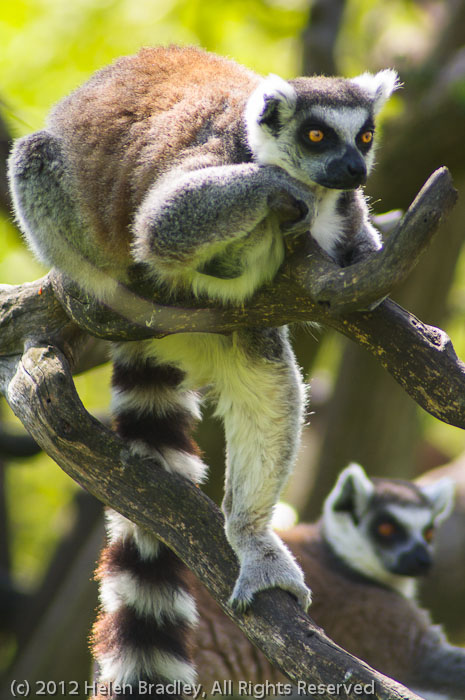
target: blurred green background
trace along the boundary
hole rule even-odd
[[[442,164],[449,165],[458,187],[463,193],[465,137],[465,70],[459,57],[464,42],[453,28],[463,14],[463,2],[398,0],[357,0],[317,2],[306,0],[117,0],[2,0],[0,8],[0,111],[5,127],[5,141],[41,128],[52,104],[119,55],[136,52],[141,46],[168,43],[195,44],[233,58],[263,74],[277,73],[285,77],[314,72],[334,72],[348,76],[389,66],[397,67],[406,86],[392,99],[383,115],[384,142],[379,153],[379,167],[369,189],[376,213],[396,207],[405,208],[432,170]],[[355,360],[343,339],[322,329],[313,333],[295,333],[300,361],[313,378],[314,411],[298,473],[310,489],[303,472],[317,473],[324,461],[332,462],[328,483],[345,463],[346,455],[329,454],[325,436],[346,447],[349,459],[361,459],[371,473],[411,476],[458,456],[464,448],[464,431],[440,423],[423,412],[363,353]],[[6,510],[4,559],[14,586],[26,594],[38,588],[59,542],[74,527],[76,486],[46,456],[42,454],[26,459],[3,457],[3,497]],[[437,268],[430,270],[427,259],[410,285],[399,291],[399,299],[426,322],[440,325],[448,331],[460,356],[465,358],[465,256],[462,251],[463,202],[446,232],[440,232],[432,259]],[[0,284],[17,284],[40,277],[46,272],[25,248],[6,204],[0,212]],[[75,379],[85,406],[98,416],[108,413],[110,371],[107,364]],[[346,408],[359,423],[351,426],[333,412],[331,403],[348,378],[343,362],[358,363]],[[7,668],[17,649],[16,635],[9,630],[0,633],[0,670]],[[199,440],[213,460],[221,461],[222,447],[211,433],[219,428],[210,422]],[[307,518],[313,514],[297,496],[301,483],[289,486],[288,498]],[[6,430],[20,433],[20,426],[4,404],[0,414]],[[370,404],[363,389],[365,368],[368,373]],[[428,123],[427,108],[434,124]],[[221,470],[215,476],[221,483]]]

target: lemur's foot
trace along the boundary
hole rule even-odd
[[[254,595],[260,591],[276,587],[286,590],[294,596],[305,612],[311,604],[311,590],[305,585],[302,571],[284,545],[280,541],[278,546],[274,543],[268,543],[263,547],[241,556],[241,565],[240,572],[229,601],[231,607],[239,611],[244,611],[251,605]]]

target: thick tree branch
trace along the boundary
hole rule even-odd
[[[457,356],[451,341],[445,332],[440,329],[425,324],[391,300],[387,299],[374,313],[360,314],[352,314],[332,326],[365,348],[380,362],[419,405],[438,419],[455,426],[465,429],[465,365]]]
[[[197,575],[224,609],[277,666],[293,680],[305,680],[310,683],[376,682],[378,700],[416,698],[341,650],[305,617],[286,593],[275,590],[259,595],[249,615],[234,615],[226,603],[238,567],[224,536],[221,515],[204,494],[179,477],[167,474],[150,460],[134,460],[123,442],[86,412],[74,389],[66,358],[76,371],[81,349],[86,346],[90,334],[104,340],[134,340],[190,331],[228,333],[245,326],[276,326],[295,321],[313,321],[330,325],[370,350],[424,408],[442,420],[465,427],[465,367],[457,358],[445,333],[424,325],[388,299],[371,312],[355,312],[380,299],[411,269],[456,197],[448,173],[443,168],[432,176],[382,251],[365,262],[340,270],[308,238],[291,254],[273,284],[263,289],[244,307],[216,308],[214,302],[189,298],[176,301],[183,306],[170,306],[162,296],[154,297],[152,290],[119,286],[113,298],[104,306],[55,271],[37,282],[16,287],[0,286],[0,386],[11,406],[35,440],[75,480],[103,501],[163,539]]]
[[[70,316],[83,328],[100,337],[126,339],[130,337],[151,337],[150,329],[161,334],[189,331],[229,332],[236,328],[239,320],[246,314],[249,325],[281,325],[294,321],[310,320],[326,322],[333,316],[369,307],[390,293],[393,287],[403,281],[415,265],[443,220],[455,203],[457,195],[447,168],[440,168],[429,178],[393,233],[388,238],[383,249],[363,261],[342,269],[327,257],[309,235],[295,251],[272,284],[263,288],[246,307],[247,311],[215,308],[215,303],[186,298],[178,301],[175,308],[160,294],[154,297],[152,287],[148,290],[140,287],[129,290],[119,285],[112,298],[106,303],[117,316],[113,317],[88,295],[82,293],[77,285],[63,278],[55,280],[55,290]],[[132,328],[118,315],[131,320]],[[147,300],[144,304],[139,296],[145,296]]]
[[[334,644],[299,608],[296,602],[284,591],[274,590],[259,594],[249,614],[235,614],[226,603],[238,569],[234,555],[225,538],[221,514],[215,505],[198,489],[177,475],[168,474],[152,460],[133,457],[122,440],[86,412],[76,393],[66,361],[61,352],[49,345],[38,345],[28,349],[21,358],[7,357],[0,359],[0,385],[12,409],[46,452],[74,479],[98,498],[141,526],[151,530],[177,553],[203,582],[228,615],[233,619],[253,642],[259,645],[270,660],[293,681],[328,684],[343,683],[374,684],[376,700],[414,700],[419,697],[384,677]],[[361,694],[354,690],[346,695],[354,700]]]
[[[130,294],[129,298],[137,306],[139,301],[143,310],[137,309],[138,323],[126,321],[125,317],[102,307],[87,295],[75,289],[76,296],[66,295],[67,309],[79,323],[101,338],[109,340],[130,340],[156,337],[169,333],[194,331],[228,333],[241,327],[255,325],[270,326],[284,324],[286,313],[294,320],[316,320],[334,328],[370,352],[423,408],[438,419],[465,429],[465,365],[457,357],[450,339],[443,330],[424,324],[390,299],[386,300],[373,311],[334,316],[299,294],[297,288],[281,279],[277,286],[278,301],[261,293],[244,308],[217,309],[210,307],[186,309],[158,305]],[[73,371],[88,369],[102,360],[103,352],[91,355],[81,352],[89,347],[89,338],[68,317],[56,300],[54,289],[59,287],[61,298],[65,295],[61,277],[50,274],[41,280],[25,285],[0,287],[0,355],[13,355],[22,353],[25,338],[48,339],[57,343],[73,361]]]

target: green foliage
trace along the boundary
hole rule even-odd
[[[50,558],[61,537],[68,529],[73,515],[71,500],[76,488],[71,479],[63,472],[43,453],[20,464],[10,464],[6,471],[6,487],[9,507],[9,525],[11,529],[12,561],[13,572],[18,583],[26,590],[32,588],[45,571]]]
[[[358,71],[366,61],[366,56],[370,57],[371,68],[385,67],[386,54],[395,58],[395,64],[399,69],[406,60],[414,57],[425,50],[433,38],[436,27],[431,20],[431,15],[425,12],[420,3],[409,0],[392,0],[381,2],[377,0],[352,0],[347,3],[343,29],[338,44],[338,52],[339,60],[348,74]]]
[[[42,266],[34,259],[30,253],[22,243],[17,230],[13,225],[12,222],[5,217],[0,216],[0,279],[2,284],[19,284],[25,281],[31,281],[40,277],[46,272]]]
[[[0,21],[0,94],[3,114],[13,135],[18,136],[42,128],[51,105],[86,79],[94,71],[121,55],[136,52],[141,46],[173,43],[196,44],[232,57],[263,73],[272,71],[291,76],[299,71],[299,38],[308,14],[305,0],[149,0],[17,0],[13,3],[3,3]],[[72,498],[77,487],[47,456],[41,455],[22,464],[11,464],[7,470],[7,491],[11,520],[13,572],[23,586],[34,586],[45,571],[56,544],[69,527],[73,517]],[[24,246],[11,220],[0,216],[0,282],[6,284],[15,284],[39,278],[46,272]],[[109,410],[109,367],[104,367],[77,378],[77,389],[87,409],[102,416]],[[5,405],[3,412],[5,420],[18,424]]]
[[[82,82],[94,71],[120,55],[135,52],[142,46],[168,43],[196,44],[236,59],[261,73],[275,72],[286,77],[299,74],[302,48],[300,38],[309,16],[310,0],[16,0],[2,3],[0,22],[0,94],[2,111],[13,134],[18,136],[42,127],[51,105]],[[45,569],[54,545],[66,530],[72,518],[71,499],[77,487],[44,455],[22,464],[9,465],[7,483],[13,538],[14,573],[26,586],[34,585]],[[348,0],[337,49],[339,72],[351,75],[364,70],[385,67],[385,55],[392,56],[397,67],[425,53],[433,38],[435,27],[423,4],[409,0]],[[0,217],[0,283],[16,284],[39,277],[45,272],[25,248],[11,221]],[[78,391],[91,412],[104,413],[109,403],[109,368],[103,367],[78,379]],[[334,376],[339,356],[339,343],[333,336],[322,343],[320,372]],[[445,446],[451,431],[425,416],[434,440]],[[464,355],[463,321],[457,318],[452,336],[460,355]],[[453,300],[463,317],[463,289],[458,286]],[[390,103],[388,110],[402,110],[403,99],[401,95]],[[457,99],[465,104],[463,83],[457,86]],[[465,262],[461,262],[461,279],[465,278]]]
[[[0,76],[0,93],[5,101],[5,113],[16,135],[41,128],[51,104],[82,82],[94,71],[120,55],[135,52],[142,46],[168,43],[195,44],[234,57],[260,71],[293,74],[298,70],[299,36],[307,17],[306,2],[302,0],[266,2],[262,0],[75,0],[71,3],[63,0],[19,0],[3,5],[0,23]]]

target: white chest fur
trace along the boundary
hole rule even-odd
[[[339,190],[325,190],[318,199],[316,210],[316,216],[311,228],[311,233],[313,237],[318,243],[329,255],[333,256],[334,251],[337,244],[342,238],[344,231],[344,219],[338,212],[337,207],[337,203],[341,193]]]

